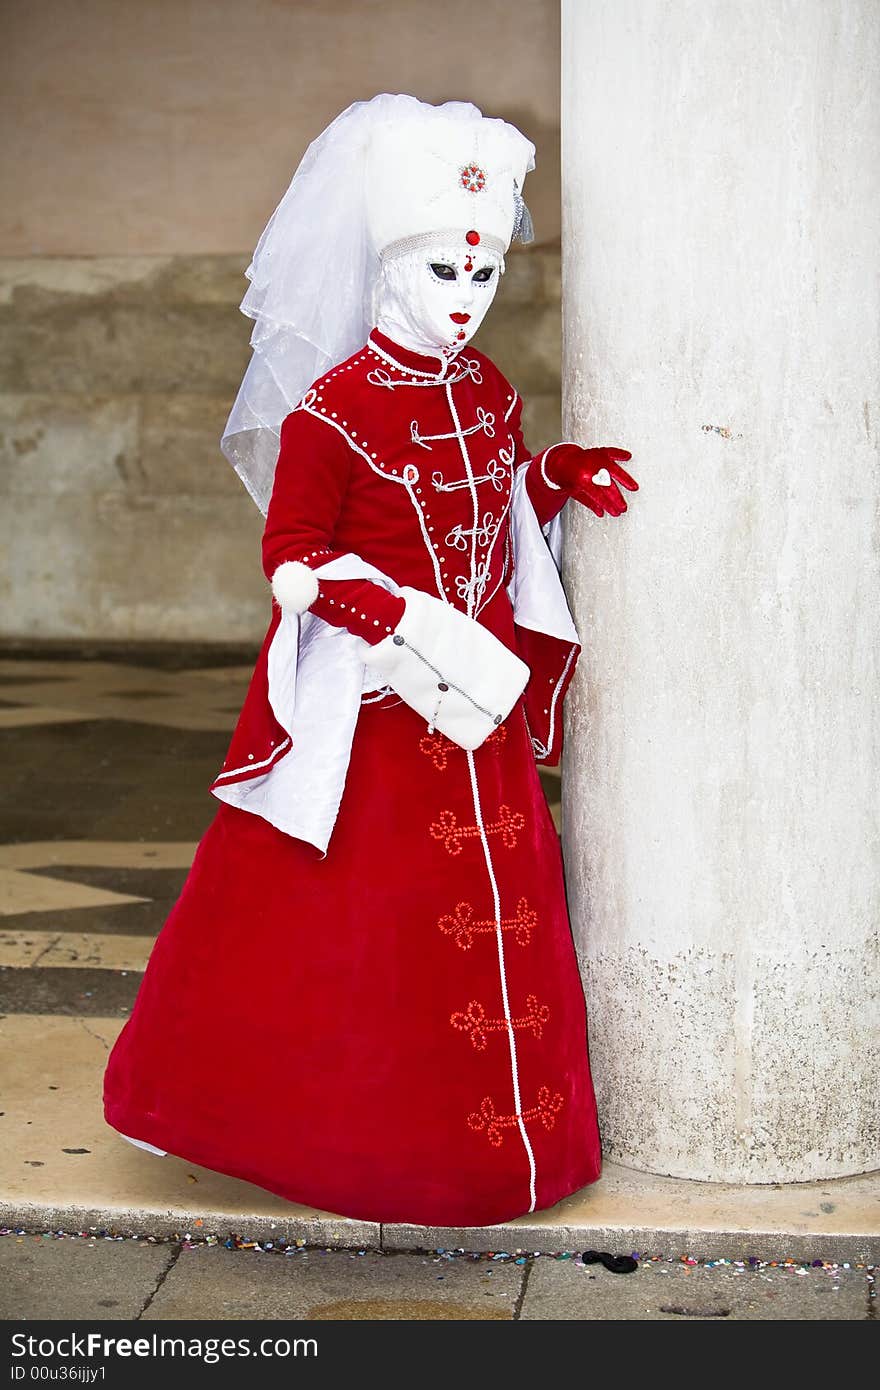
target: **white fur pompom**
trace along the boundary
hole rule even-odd
[[[272,578],[272,592],[284,612],[301,613],[308,609],[317,597],[319,590],[318,579],[309,567],[301,561],[288,561],[283,563],[276,569]]]

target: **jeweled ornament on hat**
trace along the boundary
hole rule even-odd
[[[471,192],[476,193],[483,191],[486,185],[486,174],[476,163],[471,163],[460,169],[460,182],[462,187]]]

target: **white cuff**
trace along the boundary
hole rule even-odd
[[[563,490],[561,486],[552,481],[548,476],[546,470],[546,461],[548,454],[556,447],[560,447],[557,445],[553,445],[544,451],[540,458],[540,463],[539,467],[541,476],[545,484],[552,490]]]
[[[463,749],[476,749],[510,713],[530,675],[529,667],[489,630],[453,606],[411,586],[401,586],[398,595],[406,600],[406,608],[393,633],[372,646],[364,641],[364,664],[385,678],[400,697],[427,720],[430,731],[435,727]]]

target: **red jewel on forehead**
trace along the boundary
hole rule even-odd
[[[473,262],[472,258],[469,253],[466,258],[464,269],[468,273],[473,270]]]
[[[475,230],[470,230],[466,233],[465,240],[470,246],[475,247],[480,244],[480,234]]]

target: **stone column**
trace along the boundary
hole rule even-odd
[[[562,828],[572,916],[585,981],[606,1155],[634,1168],[712,1181],[798,1181],[861,1172],[880,1165],[877,1069],[878,779],[880,772],[880,472],[877,467],[880,202],[880,9],[875,0],[563,0],[563,254],[565,438],[630,448],[641,489],[619,522],[569,503],[565,523],[565,583],[585,648],[567,705]]]

